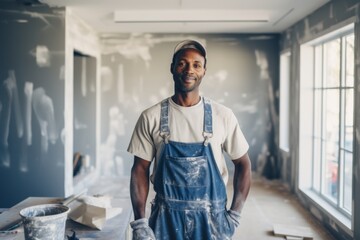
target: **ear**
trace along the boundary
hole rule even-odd
[[[174,71],[174,65],[175,64],[171,63],[170,67],[170,71],[173,75]]]

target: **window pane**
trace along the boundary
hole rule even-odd
[[[323,52],[322,49],[322,45],[319,45],[315,47],[315,61],[314,65],[315,77],[314,87],[317,88],[322,87],[322,77],[323,65],[322,56]]]
[[[338,87],[340,83],[340,66],[341,68],[340,59],[340,39],[337,39],[330,42],[324,44],[325,57],[324,60],[325,67],[324,72],[325,75],[324,82],[325,87]]]
[[[324,182],[324,194],[329,197],[329,198],[335,202],[337,202],[338,184],[338,156],[337,145],[332,142],[324,142],[325,144],[325,167],[326,171],[324,177],[325,177]]]
[[[317,138],[315,138],[314,141],[314,147],[313,166],[313,187],[315,191],[320,192],[320,188],[321,170],[321,139]]]
[[[344,199],[343,197],[344,204],[344,208],[350,212],[351,214],[352,204],[352,171],[353,161],[353,157],[352,153],[346,152],[345,151],[344,166]]]
[[[315,90],[314,93],[314,132],[313,134],[315,138],[316,137],[321,138],[322,119],[321,114],[322,110],[321,106],[322,102],[322,90]]]
[[[337,172],[338,166],[339,134],[339,89],[333,89],[324,91],[324,97],[325,103],[324,115],[325,127],[324,131],[325,151],[325,166],[326,172],[324,182],[324,194],[336,201],[338,191],[337,182],[338,176]]]
[[[354,86],[354,34],[353,34],[346,37],[346,86]]]
[[[345,90],[345,124],[344,129],[345,127],[344,140],[345,140],[344,147],[347,150],[352,152],[353,150],[353,128],[354,108],[354,90],[352,89],[347,89],[349,90]]]
[[[285,53],[280,56],[280,125],[279,123],[280,129],[280,148],[285,151],[289,151],[289,93],[290,71],[290,55],[289,53]]]

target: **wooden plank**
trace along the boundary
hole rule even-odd
[[[296,237],[300,237],[306,239],[313,239],[313,234],[311,229],[307,227],[297,226],[291,225],[275,224],[273,225],[274,233],[275,235],[279,236],[283,236],[288,237],[286,236]]]
[[[286,236],[286,240],[302,240],[305,239],[301,237],[287,236]]]
[[[55,203],[59,203],[64,199],[56,198],[34,197],[29,197],[12,207],[5,211],[0,214],[0,231],[4,231],[21,222],[21,217],[19,214],[21,210],[22,209],[30,206],[44,204]]]

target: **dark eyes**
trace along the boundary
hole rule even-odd
[[[177,65],[177,67],[184,68],[186,65],[186,63],[184,62],[179,62]],[[193,64],[193,68],[197,69],[201,68],[201,64],[195,63]]]

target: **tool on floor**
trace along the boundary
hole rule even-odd
[[[313,238],[313,234],[311,229],[307,227],[291,225],[278,224],[274,224],[273,227],[274,235],[277,236],[282,236],[286,238],[288,240],[312,240]]]

